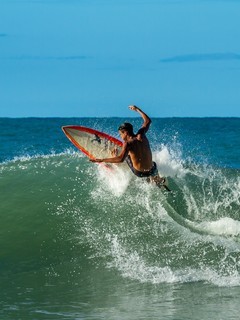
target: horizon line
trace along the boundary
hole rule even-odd
[[[25,116],[16,117],[6,116],[0,116],[0,119],[92,119],[105,119],[107,118],[112,119],[117,118],[115,119],[125,118],[126,116]],[[163,117],[159,116],[150,116],[151,119],[188,119],[192,118],[199,119],[203,119],[210,118],[208,119],[215,118],[240,118],[240,116],[167,116]],[[131,118],[135,119],[140,117],[136,116],[127,116],[127,117],[127,118]]]

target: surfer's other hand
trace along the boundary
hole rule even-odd
[[[130,110],[137,111],[138,107],[134,105],[130,105],[129,108]]]
[[[115,147],[111,152],[111,156],[114,157],[118,156],[118,149]]]

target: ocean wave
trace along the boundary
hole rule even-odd
[[[161,173],[168,176],[171,193],[165,192],[136,177],[124,166],[114,166],[110,169],[90,162],[86,158],[70,149],[58,154],[39,155],[18,157],[1,164],[1,177],[0,182],[2,191],[0,198],[2,217],[2,256],[6,270],[10,270],[11,265],[18,272],[23,272],[28,268],[37,268],[50,266],[58,271],[64,261],[74,261],[80,256],[86,261],[90,259],[102,264],[106,269],[114,269],[123,277],[153,284],[165,282],[170,283],[204,281],[220,286],[231,286],[240,285],[239,244],[240,227],[239,220],[239,179],[234,170],[206,167],[182,160],[181,154],[163,146],[154,156]],[[59,265],[59,253],[62,258]],[[72,268],[77,268],[74,262]]]

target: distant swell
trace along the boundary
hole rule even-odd
[[[182,55],[166,58],[161,59],[160,62],[165,63],[175,62],[180,63],[192,62],[211,61],[223,61],[240,60],[240,54],[234,53],[212,53],[210,54],[192,54]]]

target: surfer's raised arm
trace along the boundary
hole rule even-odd
[[[151,119],[138,107],[134,105],[130,105],[129,108],[130,110],[138,112],[142,117],[144,121],[143,126],[142,124],[142,128],[146,129],[145,130],[145,132],[147,132],[151,123]]]

